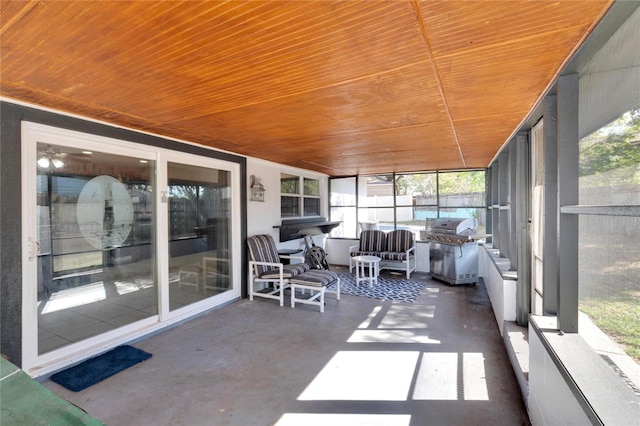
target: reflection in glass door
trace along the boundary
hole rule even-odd
[[[169,162],[167,166],[168,181],[169,267],[169,310],[173,311],[183,307],[232,290],[230,261],[231,205],[231,175],[229,171]]]
[[[37,223],[39,252],[37,258],[37,353],[41,355],[158,314],[154,234],[152,230],[154,215],[152,187],[155,163],[149,160],[127,156],[95,152],[66,146],[37,142]]]

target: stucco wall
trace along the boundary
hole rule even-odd
[[[247,158],[247,177],[254,176],[261,179],[262,184],[265,188],[264,202],[254,201],[248,201],[247,208],[247,235],[268,234],[273,236],[279,248],[295,248],[302,247],[303,243],[301,239],[279,243],[279,230],[273,227],[281,224],[280,191],[280,183],[281,173],[285,173],[312,178],[319,179],[321,194],[327,194],[328,188],[328,177],[325,175],[253,158]],[[328,206],[326,200],[321,207],[321,215],[328,218]],[[324,246],[324,237],[316,236],[314,240],[316,244]]]

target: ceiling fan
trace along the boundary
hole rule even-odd
[[[72,152],[63,152],[59,149],[55,148],[48,144],[45,150],[38,150],[37,158],[38,156],[37,164],[43,168],[48,168],[52,165],[57,169],[58,169],[64,166],[64,160],[68,157],[73,157],[82,161],[81,159],[91,157],[92,152],[88,151]]]

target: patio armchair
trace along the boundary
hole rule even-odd
[[[337,274],[323,270],[312,270],[312,266],[307,263],[284,264],[280,260],[275,242],[271,235],[262,234],[249,237],[247,241],[250,256],[249,267],[250,271],[249,290],[250,301],[254,296],[279,300],[280,306],[284,306],[284,290],[290,287],[291,295],[291,307],[295,307],[296,303],[312,304],[320,307],[320,312],[324,312],[324,294],[328,291],[336,294],[338,301],[340,297],[340,283]],[[305,294],[307,290],[311,293],[309,297],[299,297],[295,294],[297,290]],[[256,285],[265,285],[267,288],[257,289]],[[326,289],[334,284],[336,288]]]
[[[305,263],[285,264],[280,260],[275,242],[271,235],[262,234],[249,237],[247,240],[250,258],[249,267],[250,271],[249,296],[251,301],[255,296],[279,300],[280,306],[284,306],[284,290],[289,287],[289,279],[294,276],[298,275],[311,269],[309,265]],[[256,289],[256,285],[265,285],[273,289]]]

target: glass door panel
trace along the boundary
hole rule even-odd
[[[59,145],[37,143],[37,221],[39,249],[37,267],[37,302],[38,354],[41,355],[158,314],[157,280],[155,270],[155,245],[152,224],[154,220],[154,205],[152,187],[155,165],[153,161],[126,156],[95,152]]]
[[[169,162],[167,166],[168,185],[169,291],[169,310],[173,311],[189,305],[233,290],[230,262],[231,208],[231,172],[212,168]]]

